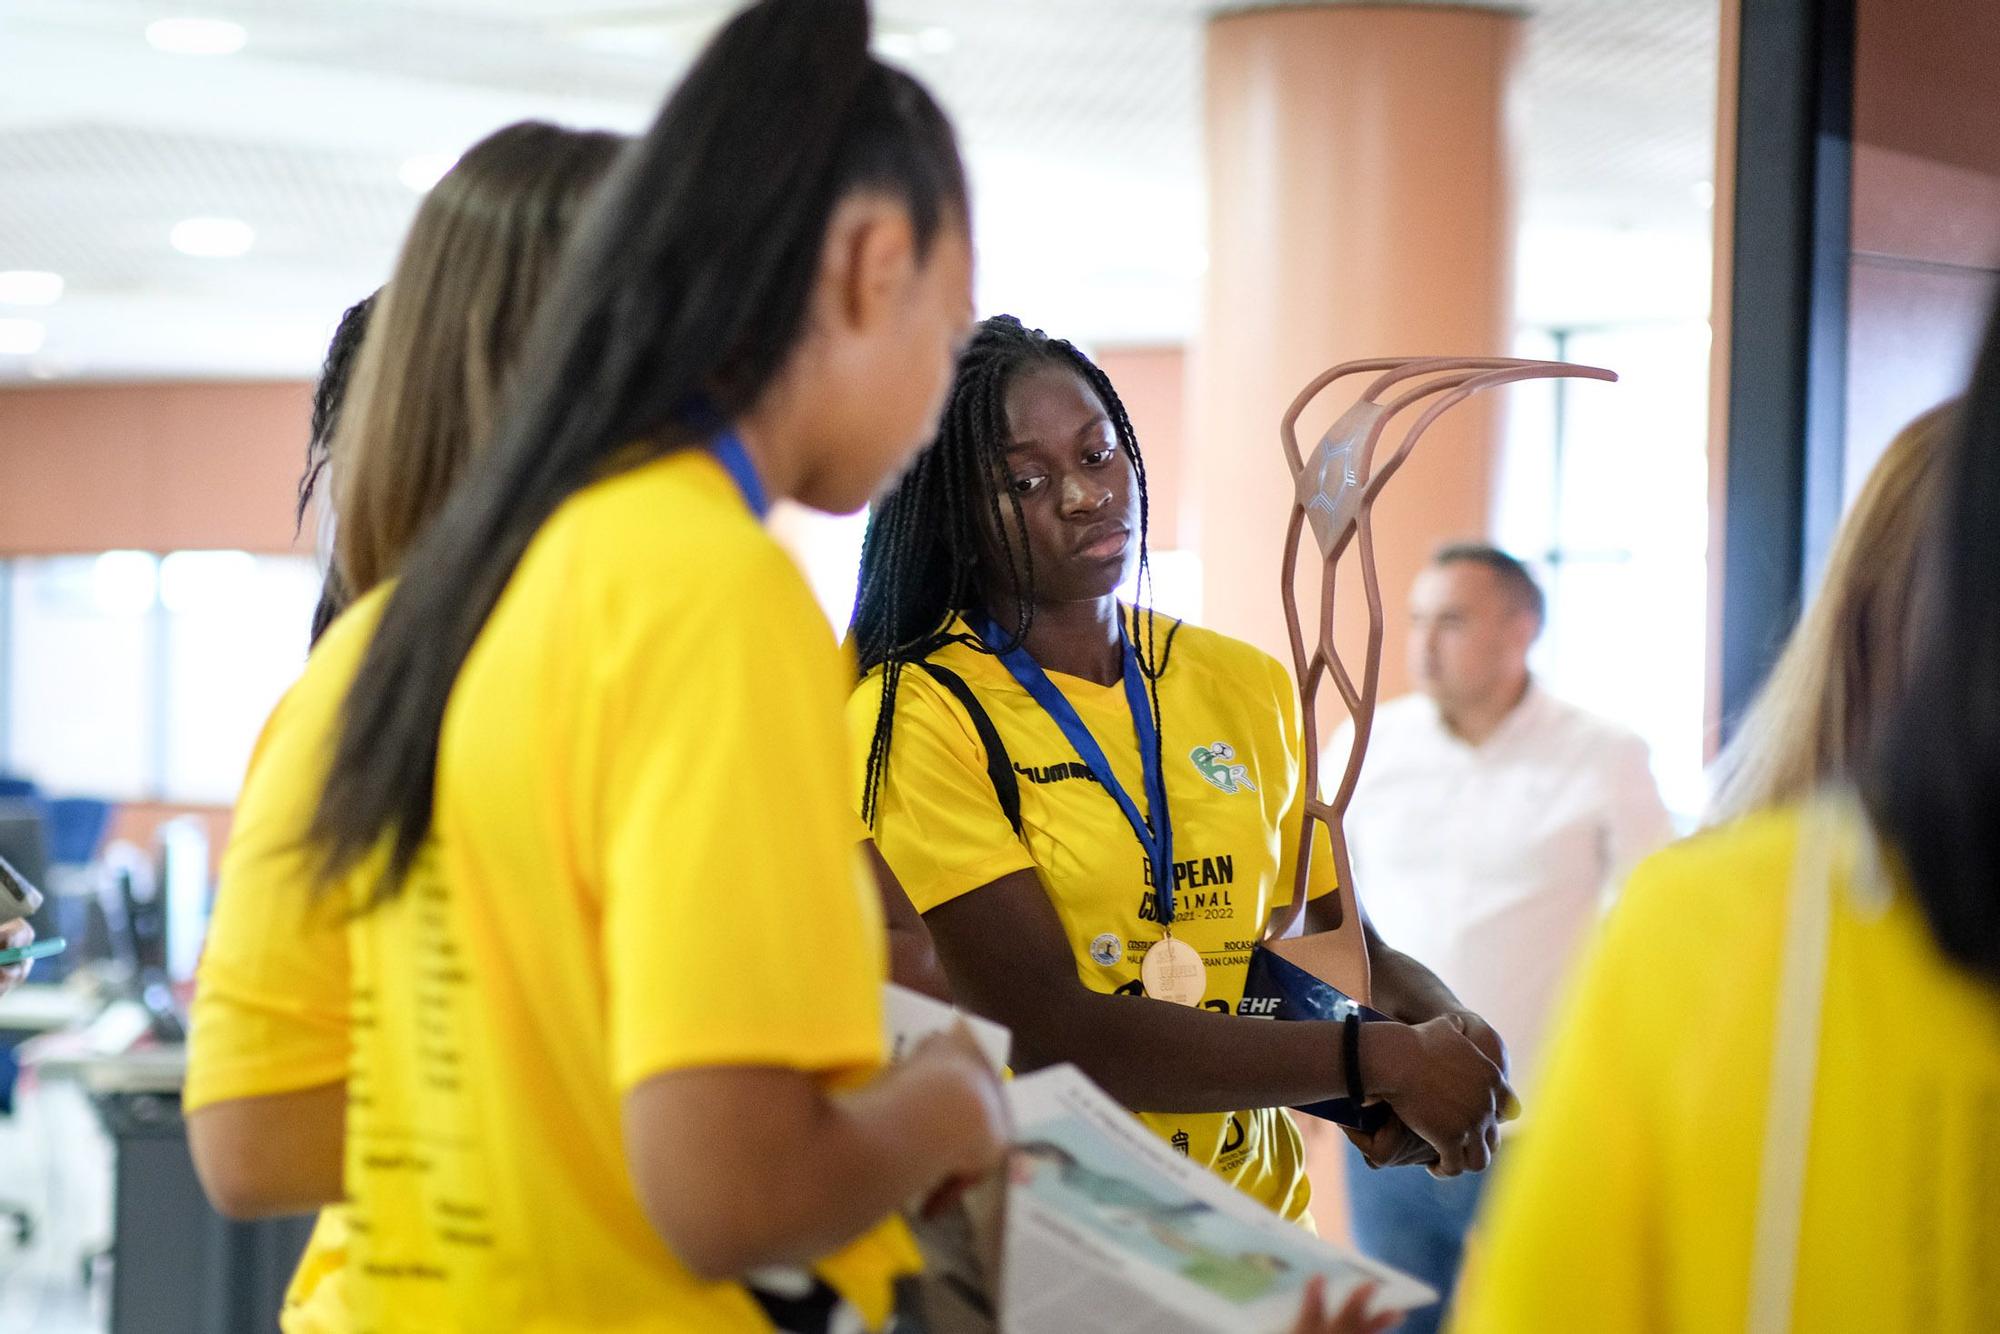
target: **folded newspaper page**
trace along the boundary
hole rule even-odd
[[[1011,1058],[1011,1032],[1002,1025],[963,1011],[913,990],[889,982],[885,987],[884,1006],[890,1063],[900,1063],[914,1046],[926,1038],[946,1032],[960,1024],[965,1025],[995,1071],[1005,1071]]]
[[[1005,1180],[972,1195],[946,1219],[918,1220],[917,1231],[933,1273],[927,1282],[933,1326],[948,1331],[992,1330],[1020,1334],[1260,1334],[1291,1329],[1309,1279],[1324,1275],[1329,1302],[1336,1305],[1363,1282],[1378,1284],[1375,1310],[1408,1310],[1436,1301],[1436,1292],[1406,1275],[1324,1242],[1174,1152],[1074,1067],[1062,1065],[1013,1080],[1006,1087],[1015,1143]],[[891,1000],[891,1022],[918,1022],[923,1030],[892,1034],[892,1045],[900,1049],[959,1020],[950,1007],[906,993]],[[990,1023],[974,1030],[985,1050],[1006,1050],[1006,1031]]]

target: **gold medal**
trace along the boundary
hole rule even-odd
[[[1197,1005],[1206,993],[1206,967],[1201,955],[1195,948],[1169,934],[1148,949],[1142,960],[1141,969],[1143,986],[1148,997],[1189,1006]]]

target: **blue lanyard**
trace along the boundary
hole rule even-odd
[[[746,505],[761,520],[767,516],[769,508],[768,498],[757,470],[740,439],[733,429],[725,426],[711,438],[708,448],[712,455],[726,470],[740,492]]]
[[[1148,815],[1143,816],[1127,790],[1119,782],[1101,746],[1068,700],[1021,644],[1003,653],[997,646],[1006,640],[990,618],[982,617],[973,626],[1002,664],[1059,727],[1078,756],[1104,790],[1115,799],[1152,865],[1156,912],[1163,926],[1171,924],[1174,906],[1174,868],[1171,821],[1164,790],[1160,740],[1135,649],[1120,620],[1124,690],[1134,727],[1144,780]]]

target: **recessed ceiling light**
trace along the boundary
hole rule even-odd
[[[55,304],[62,295],[64,284],[61,275],[53,272],[33,270],[0,270],[0,305],[33,306],[45,306]]]
[[[186,255],[205,258],[235,258],[247,253],[255,242],[255,233],[249,224],[239,219],[223,217],[196,217],[183,220],[173,226],[169,239],[174,248]]]
[[[22,318],[0,318],[0,355],[33,355],[41,349],[46,335],[45,327],[39,321]]]
[[[913,62],[923,57],[939,56],[951,51],[956,46],[956,36],[950,29],[940,25],[929,25],[921,27],[897,26],[877,29],[872,46],[878,56],[894,61]]]
[[[457,163],[458,155],[446,153],[425,153],[404,160],[398,171],[399,180],[408,188],[419,193],[426,193]]]
[[[243,49],[247,41],[247,30],[241,25],[227,20],[189,16],[156,20],[145,29],[146,41],[157,50],[177,55],[216,56],[233,54]]]

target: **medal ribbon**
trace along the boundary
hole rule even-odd
[[[1134,647],[1120,617],[1123,688],[1132,718],[1142,769],[1148,813],[1143,816],[1134,800],[1117,778],[1103,750],[1074,707],[1021,644],[1002,653],[1003,635],[990,618],[982,618],[973,626],[991,651],[1061,730],[1082,763],[1119,806],[1152,866],[1156,911],[1163,928],[1170,927],[1174,909],[1174,868],[1171,821],[1165,794],[1160,737]]]
[[[756,468],[740,439],[733,429],[725,426],[718,430],[708,444],[709,451],[728,473],[751,511],[761,520],[767,516],[769,508],[768,497]]]

